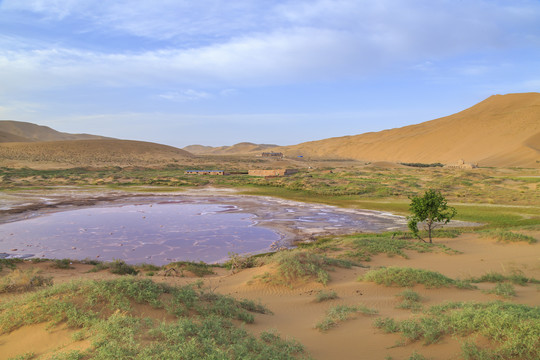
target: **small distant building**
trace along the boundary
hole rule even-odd
[[[283,153],[279,152],[263,152],[262,155],[262,157],[274,158],[278,158],[280,159],[284,157]]]
[[[224,175],[229,175],[222,170],[186,170],[185,173],[187,175],[219,175],[223,176]]]
[[[252,176],[267,177],[271,177],[286,176],[294,174],[298,172],[298,170],[294,169],[275,169],[271,170],[250,170],[248,171],[248,175]]]
[[[462,159],[461,159],[455,164],[449,164],[445,165],[446,168],[463,169],[471,169],[478,168],[478,164],[464,163],[466,162]]]

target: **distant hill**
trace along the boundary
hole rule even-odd
[[[74,140],[18,143],[12,142],[0,143],[0,166],[24,166],[39,167],[48,166],[52,167],[77,166],[127,166],[165,164],[177,162],[181,163],[194,157],[191,153],[174,147],[147,142],[123,140],[99,139],[101,140]]]
[[[520,167],[540,167],[540,93],[519,93],[517,94],[495,95],[461,112],[445,117],[411,126],[352,136],[347,136],[303,143],[292,146],[273,148],[272,151],[282,151],[287,157],[300,155],[324,158],[337,157],[371,161],[410,162],[433,163],[454,163],[461,158],[470,163],[477,163],[481,166]]]
[[[0,142],[19,142],[42,141],[76,140],[105,139],[111,139],[106,137],[86,134],[73,134],[65,133],[54,130],[49,127],[26,122],[22,122],[9,120],[0,120]]]
[[[215,147],[199,145],[190,145],[182,149],[198,155],[232,155],[253,154],[262,152],[268,149],[277,147],[277,145],[269,144],[256,144],[248,142],[243,142],[231,146],[227,146]]]

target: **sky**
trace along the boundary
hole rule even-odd
[[[459,112],[495,94],[540,91],[540,1],[524,0],[198,0],[0,0],[0,119],[32,122],[69,133],[88,133],[127,139],[149,141],[180,147],[195,144],[214,146],[229,145],[245,141],[268,144],[290,145],[312,140],[384,130],[422,122]]]

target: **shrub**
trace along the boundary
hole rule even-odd
[[[71,260],[69,259],[55,259],[57,260],[53,260],[53,264],[52,266],[59,269],[70,269],[74,268],[71,265]]]
[[[420,269],[393,267],[389,267],[370,271],[358,280],[370,281],[388,286],[410,287],[418,284],[422,284],[428,288],[432,288],[447,287],[456,284],[456,281],[437,272]]]
[[[273,283],[292,286],[291,282],[296,281],[306,281],[310,279],[315,279],[316,281],[326,285],[330,279],[328,271],[333,270],[333,266],[348,268],[356,264],[349,261],[330,258],[322,255],[300,250],[292,250],[290,251],[281,251],[272,256],[269,260],[278,264],[277,274],[273,276],[271,275],[266,277],[266,280]]]
[[[464,359],[476,359],[475,355],[480,355],[479,359],[515,359],[526,360],[539,359],[540,353],[540,308],[497,301],[486,303],[462,302],[452,302],[441,305],[433,306],[420,317],[399,322],[392,319],[377,319],[374,325],[386,332],[400,332],[406,340],[413,341],[423,339],[426,344],[437,342],[445,335],[469,337],[475,334],[481,335],[492,341],[495,345],[493,350],[482,350],[470,343],[465,343],[462,348]]]
[[[52,278],[40,275],[41,270],[35,269],[29,269],[24,271],[16,269],[0,279],[0,293],[15,292],[19,292],[32,290],[36,288],[52,285]]]
[[[366,307],[362,305],[355,306],[341,305],[336,306],[332,307],[328,310],[325,318],[321,322],[317,323],[315,327],[321,331],[326,331],[333,327],[337,326],[341,322],[346,320],[350,318],[355,314],[360,313],[367,315],[373,315],[377,313],[377,311]]]
[[[317,293],[315,301],[317,302],[321,302],[337,299],[338,297],[337,293],[334,291],[326,291],[322,290]]]
[[[517,233],[502,229],[493,229],[489,230],[486,230],[481,233],[483,237],[495,238],[499,242],[507,242],[505,243],[514,242],[526,242],[530,244],[536,243],[538,241],[534,237]]]
[[[493,294],[507,298],[510,298],[516,296],[515,290],[513,286],[511,284],[507,283],[497,283],[495,287],[492,289],[485,292],[488,293]]]

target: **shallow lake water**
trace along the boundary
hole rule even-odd
[[[319,235],[342,234],[357,232],[377,232],[405,228],[405,218],[382,212],[354,209],[344,209],[325,205],[304,203],[266,197],[232,195],[196,196],[192,195],[128,196],[108,197],[104,200],[94,201],[89,205],[75,205],[72,192],[38,197],[23,194],[20,207],[30,205],[30,210],[0,215],[0,257],[31,257],[85,259],[95,259],[105,261],[120,259],[132,264],[145,263],[160,265],[176,261],[203,261],[209,263],[226,261],[230,253],[251,254],[271,251],[273,244],[288,246],[297,240],[304,241]],[[83,199],[90,199],[91,195],[77,192],[77,204]]]
[[[200,261],[211,263],[227,259],[229,252],[244,253],[254,253],[269,249],[272,243],[281,239],[281,235],[267,228],[255,226],[254,215],[243,213],[233,213],[235,206],[214,204],[159,203],[89,208],[53,213],[21,221],[0,225],[0,248],[23,254],[49,258],[94,259],[109,261],[115,259],[122,259],[129,263],[149,263],[161,265],[175,261],[187,260]]]

